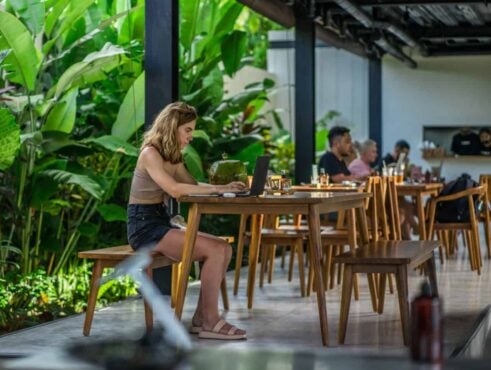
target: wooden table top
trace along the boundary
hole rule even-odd
[[[365,184],[363,183],[354,183],[354,185],[345,185],[337,183],[332,184],[319,186],[310,184],[292,186],[292,189],[296,191],[319,192],[356,192],[363,191]]]
[[[397,187],[398,191],[438,191],[442,189],[443,187],[443,183],[401,183],[403,184],[398,184]]]
[[[349,263],[378,264],[407,264],[411,265],[416,263],[424,257],[432,254],[434,249],[438,247],[439,241],[419,241],[416,243],[413,241],[378,241],[345,253],[334,257],[336,262]]]
[[[297,191],[307,191],[330,192],[354,192],[363,191],[365,186],[365,182],[361,184],[351,185],[335,184],[331,184],[327,186],[316,187],[316,185],[312,185],[310,184],[294,186],[292,188]],[[405,192],[423,192],[440,191],[443,187],[443,183],[402,183],[397,185],[398,191]]]
[[[256,197],[228,197],[218,196],[196,195],[188,195],[177,198],[179,202],[191,203],[220,204],[251,204],[255,205],[294,204],[312,204],[338,202],[363,199],[367,198],[369,195],[363,193],[343,192],[331,192],[315,191],[303,192],[299,191],[289,195],[284,194],[280,195],[264,195]]]

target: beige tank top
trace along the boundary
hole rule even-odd
[[[135,169],[132,180],[130,191],[130,196],[131,198],[143,201],[150,201],[159,200],[164,201],[167,197],[167,195],[163,189],[152,179],[148,173]]]

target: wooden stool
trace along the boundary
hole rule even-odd
[[[91,284],[88,298],[87,307],[83,330],[84,336],[89,336],[92,322],[94,314],[99,287],[99,281],[102,276],[104,269],[114,267],[127,258],[132,256],[135,252],[130,245],[117,246],[87,251],[83,251],[78,253],[79,258],[95,260],[92,272]],[[177,267],[179,263],[162,255],[153,256],[152,264],[145,270],[151,280],[153,272],[153,269],[172,265],[172,284],[171,293],[172,297],[171,300],[175,300],[175,295],[177,291]],[[145,321],[147,330],[150,330],[153,326],[153,316],[150,305],[144,300]],[[225,277],[221,284],[221,291],[225,311],[229,309],[228,297]],[[227,237],[221,237],[228,242],[234,238]]]
[[[344,344],[353,285],[353,273],[380,273],[379,292],[384,292],[387,273],[395,273],[398,294],[404,344],[409,345],[409,315],[407,270],[424,264],[428,275],[433,293],[438,296],[434,256],[434,250],[441,243],[432,241],[377,241],[334,257],[335,263],[344,263],[344,275],[343,279],[338,340],[339,344]],[[384,295],[383,293],[379,295],[378,309],[383,311]]]
[[[83,330],[84,336],[89,336],[99,289],[99,280],[102,276],[104,269],[116,266],[118,264],[135,253],[129,244],[119,246],[104,248],[96,250],[84,251],[78,253],[78,258],[91,259],[95,260],[92,275],[86,313]],[[153,258],[152,264],[148,267],[146,271],[150,278],[152,277],[152,269],[171,265],[176,262],[164,256],[157,256]],[[147,329],[151,329],[153,324],[153,315],[150,307],[146,301],[144,301],[145,309],[145,320]]]

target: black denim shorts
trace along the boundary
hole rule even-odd
[[[154,245],[160,241],[166,234],[170,230],[177,227],[173,227],[170,222],[171,217],[168,212],[167,207],[163,204],[129,204],[127,208],[128,221],[127,222],[127,231],[128,241],[132,248],[136,250],[141,247]]]

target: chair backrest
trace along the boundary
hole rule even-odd
[[[397,178],[393,176],[383,177],[383,181],[385,182],[386,192],[386,197],[385,195],[386,202],[387,216],[387,220],[389,224],[389,240],[402,240],[402,236],[400,216],[399,209],[400,211],[399,205],[397,187]]]
[[[380,237],[383,240],[388,240],[389,236],[389,232],[385,207],[386,202],[385,199],[385,191],[382,178],[379,176],[370,176],[367,180],[365,191],[373,196],[368,198],[367,207],[367,215],[370,221],[370,225],[372,233],[372,240],[377,241]]]
[[[480,185],[484,186],[485,190],[486,190],[487,196],[488,201],[491,200],[491,174],[481,174],[479,180]]]

